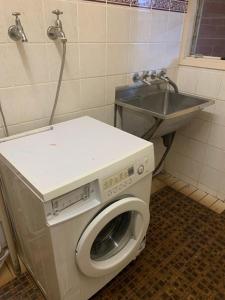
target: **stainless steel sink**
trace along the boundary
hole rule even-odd
[[[123,112],[121,116],[122,120],[123,129],[129,132],[140,136],[158,120],[162,120],[159,127],[154,133],[153,136],[161,136],[177,130],[186,124],[201,110],[214,103],[215,101],[180,93],[177,94],[166,89],[160,86],[146,86],[140,85],[138,86],[123,87],[116,90],[116,106],[123,108]]]

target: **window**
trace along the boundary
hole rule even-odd
[[[198,0],[196,15],[194,24],[192,40],[190,50],[190,54],[196,57],[201,57],[206,56],[217,57],[225,60],[225,0]]]

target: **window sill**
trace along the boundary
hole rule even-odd
[[[180,60],[179,66],[185,66],[201,68],[210,69],[221,70],[225,70],[225,61],[221,60],[220,60],[217,58],[201,58],[187,57],[185,58]]]

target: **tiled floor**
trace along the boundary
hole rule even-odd
[[[225,210],[225,201],[224,201],[206,193],[206,192],[200,190],[196,187],[184,182],[169,174],[164,172],[160,173],[157,177],[153,179],[153,191],[157,191],[157,190],[166,185],[170,186],[174,189],[178,191],[196,201],[209,208],[215,212],[220,214],[221,213]],[[156,180],[156,185],[155,183]]]
[[[221,214],[216,213],[198,202],[191,199],[184,194],[180,193],[169,187],[165,187],[153,195],[151,201],[151,220],[149,230],[147,236],[147,242],[146,247],[142,254],[104,288],[91,299],[94,300],[156,300],[160,299],[165,300],[169,299],[178,300],[225,300],[225,212]],[[26,273],[20,278],[14,280],[0,289],[0,300],[20,300],[24,299],[29,300],[39,300],[44,299]]]

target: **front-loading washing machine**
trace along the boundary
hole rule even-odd
[[[152,174],[154,167],[153,144],[91,118],[87,117],[77,119],[61,123],[38,133],[34,131],[23,137],[17,136],[0,144],[0,151],[2,190],[12,221],[17,241],[19,255],[47,298],[51,300],[63,299],[68,300],[84,300],[88,299],[119,273],[122,269],[139,255],[145,245],[145,237],[150,218],[149,205]]]

